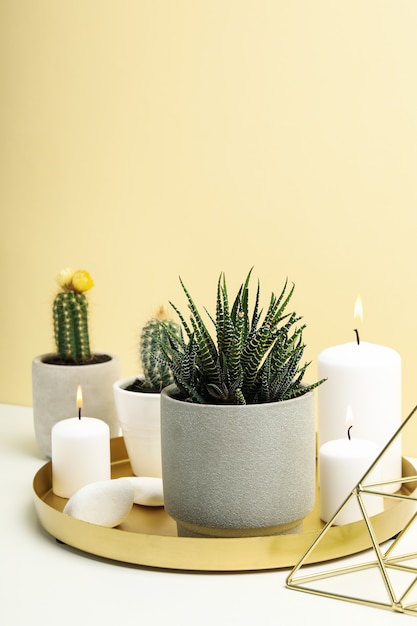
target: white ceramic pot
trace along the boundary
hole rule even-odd
[[[82,386],[83,402],[82,415],[102,419],[110,426],[110,437],[116,437],[120,432],[116,413],[112,385],[120,376],[120,362],[118,356],[110,355],[108,361],[85,365],[58,365],[46,363],[44,360],[55,355],[45,354],[34,358],[32,362],[32,389],[34,424],[36,440],[41,451],[46,457],[51,457],[51,429],[55,423],[64,419],[76,416],[77,412],[76,403],[76,394],[78,385]]]
[[[160,393],[151,393],[131,391],[125,388],[141,376],[132,376],[120,380],[114,383],[113,388],[117,414],[134,476],[162,477],[160,426]]]
[[[176,520],[179,536],[243,537],[300,532],[303,520],[313,509],[315,502],[315,416],[313,391],[293,400],[265,404],[238,406],[200,405],[175,399],[176,386],[169,386],[161,392],[161,440],[165,510]]]

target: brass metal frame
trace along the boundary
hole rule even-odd
[[[381,549],[370,517],[367,513],[363,498],[363,494],[368,494],[388,498],[411,501],[417,503],[417,489],[412,490],[408,493],[386,493],[379,488],[401,481],[403,484],[416,482],[417,475],[379,483],[366,484],[366,479],[394,441],[400,434],[415,415],[417,410],[416,406],[391,438],[370,466],[349,495],[322,530],[292,570],[286,581],[287,588],[330,598],[342,600],[413,615],[417,615],[417,600],[410,601],[410,594],[417,586],[417,565],[412,565],[412,560],[417,558],[417,552],[414,552],[393,556],[394,551],[399,545],[417,518],[417,504],[413,505],[410,518],[385,552]],[[357,500],[376,557],[375,559],[338,568],[332,568],[304,575],[298,575],[300,569],[304,566],[308,567],[308,562],[315,562],[311,557],[319,544],[326,541],[325,537],[339,515],[352,498]],[[347,595],[306,586],[316,581],[354,573],[362,570],[366,570],[373,568],[380,573],[387,597],[386,602]],[[396,586],[390,575],[391,570],[414,574],[414,578],[406,588],[400,591],[396,590]]]

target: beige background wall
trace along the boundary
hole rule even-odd
[[[307,357],[313,360],[311,377],[315,376],[317,354],[326,347],[354,339],[352,313],[357,292],[362,296],[365,314],[363,339],[394,347],[403,357],[404,415],[417,403],[417,291],[416,268],[417,182],[417,3],[413,0],[299,0],[187,0],[0,0],[0,75],[1,327],[0,402],[31,404],[31,357],[53,349],[51,311],[57,271],[66,266],[88,269],[97,283],[90,295],[92,348],[119,353],[124,376],[137,371],[136,344],[140,326],[161,302],[184,303],[177,277],[181,275],[199,303],[213,307],[217,276],[224,270],[233,292],[253,264],[266,298],[288,278],[296,283],[295,305],[306,321]]]

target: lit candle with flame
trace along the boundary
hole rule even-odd
[[[363,317],[363,310],[361,297],[358,294],[354,307],[354,316],[353,314],[355,325],[355,329],[357,344],[360,345],[360,326],[362,325]]]
[[[78,412],[78,417],[61,420],[53,426],[51,433],[52,467],[52,489],[55,494],[65,498],[69,498],[82,487],[93,482],[110,479],[110,433],[109,426],[102,420],[95,418],[81,416],[82,405],[83,403],[81,386],[77,388],[76,405]]]
[[[355,430],[352,413],[352,408],[349,404],[346,414],[345,430],[346,434],[343,438],[328,441],[321,446],[319,452],[320,513],[321,520],[327,522],[332,519],[379,454],[381,449],[376,443],[362,439],[358,439],[352,434]],[[354,522],[362,518],[362,514],[355,496],[343,508],[334,520],[334,525],[342,525]],[[363,501],[368,515],[372,516],[383,512],[383,496],[363,495]],[[369,484],[381,482],[383,469],[381,462],[378,462],[367,479],[365,484]]]
[[[78,418],[81,419],[82,400],[82,389],[80,385],[78,385],[77,390],[76,400],[76,404],[78,411]]]
[[[319,447],[328,441],[343,438],[345,434],[344,414],[347,406],[351,405],[355,418],[355,433],[358,438],[373,441],[383,448],[401,425],[401,359],[399,354],[391,348],[363,341],[362,335],[362,300],[358,297],[354,309],[356,341],[324,349],[318,356],[318,378],[327,378],[326,382],[318,388],[318,439]],[[383,456],[383,481],[395,480],[401,477],[401,437],[398,437]],[[384,488],[391,492],[398,489],[398,482]]]

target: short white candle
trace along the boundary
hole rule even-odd
[[[111,479],[110,450],[110,430],[108,425],[100,419],[81,416],[81,408],[79,408],[79,417],[65,419],[55,424],[51,431],[52,481],[52,490],[56,495],[66,498],[70,498],[82,487],[93,482]]]
[[[397,352],[390,348],[360,340],[328,348],[318,355],[318,378],[328,378],[325,383],[318,388],[318,444],[320,448],[327,441],[344,437],[346,431],[343,416],[347,406],[351,404],[355,418],[355,433],[357,437],[377,443],[381,448],[385,446],[401,425],[401,357]],[[383,481],[394,480],[401,477],[401,438],[399,435],[384,455],[383,464]],[[395,491],[399,485],[386,486],[386,491]]]
[[[381,450],[379,446],[373,442],[360,439],[346,438],[329,441],[322,445],[319,451],[320,514],[321,519],[325,522],[329,522],[375,460]],[[362,519],[362,514],[355,495],[345,506],[334,521],[334,525],[343,525]],[[383,496],[361,494],[368,515],[372,516],[383,512]],[[379,461],[364,484],[382,482],[382,466]]]

